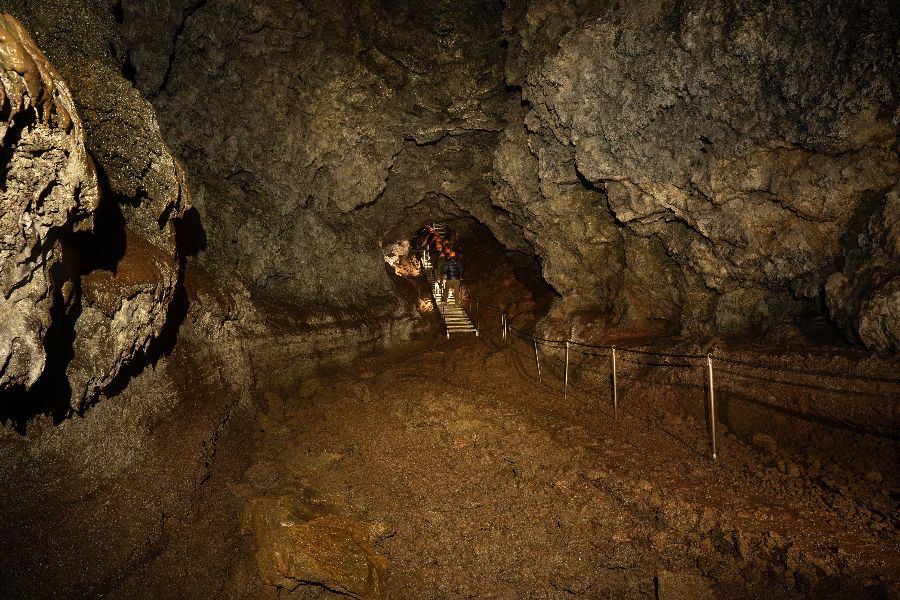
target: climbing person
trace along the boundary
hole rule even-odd
[[[427,241],[428,231],[424,227],[418,231],[413,239],[412,250],[418,260],[424,260],[427,246]]]
[[[448,226],[445,227],[444,236],[445,241],[451,243],[456,239],[456,232]]]
[[[460,279],[463,271],[462,266],[457,258],[456,253],[451,250],[448,258],[443,268],[443,272],[445,279],[443,290],[441,296],[441,301],[446,303],[449,291],[453,291],[454,301],[455,305],[460,303]]]
[[[430,225],[427,225],[421,230],[422,234],[419,247],[421,259],[423,263],[427,262],[429,255],[429,251],[433,241],[434,232]]]
[[[450,249],[445,246],[443,252],[440,253],[435,264],[435,291],[436,295],[442,294],[444,285],[444,267],[449,257]]]

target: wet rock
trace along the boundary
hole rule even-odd
[[[74,356],[66,371],[73,390],[72,404],[76,409],[95,396],[117,376],[124,366],[147,352],[154,339],[163,331],[169,314],[169,307],[179,286],[179,262],[176,255],[168,255],[135,232],[128,231],[125,254],[113,271],[99,269],[82,277],[83,295],[81,313],[75,324]]]
[[[48,330],[73,310],[77,294],[71,245],[65,250],[73,230],[91,230],[91,217],[99,202],[99,190],[94,166],[85,146],[85,131],[66,82],[18,21],[10,15],[0,15],[0,134],[3,150],[0,160],[0,343],[0,391],[13,385],[30,388],[43,373],[47,358],[45,348],[48,343],[59,343],[58,339],[47,340]]]
[[[700,576],[690,573],[684,573],[665,571],[660,571],[657,575],[657,600],[712,600],[716,597],[711,586],[710,581]]]
[[[47,90],[37,102],[46,114],[40,122],[69,132],[73,140],[66,181],[49,178],[47,167],[62,151],[49,148],[29,171],[41,189],[10,188],[22,203],[30,203],[59,222],[43,224],[44,248],[36,247],[30,260],[52,270],[58,292],[45,291],[31,299],[38,313],[7,312],[22,352],[39,338],[21,332],[45,330],[51,323],[40,315],[52,304],[58,308],[52,323],[58,327],[60,338],[52,348],[60,357],[54,378],[67,378],[72,397],[63,399],[80,411],[130,365],[137,371],[144,366],[139,361],[162,335],[167,322],[175,328],[172,304],[180,286],[182,260],[174,225],[191,206],[184,170],[162,140],[153,108],[123,76],[124,49],[112,14],[103,6],[59,0],[0,2],[0,10],[9,10],[35,35],[56,69],[44,58],[30,61],[41,68],[22,67],[21,72],[40,75],[23,88],[36,95],[43,79]],[[51,250],[61,230],[66,230],[67,267],[59,268],[61,249]],[[22,120],[9,132],[41,136],[41,126],[21,128],[28,123]],[[82,186],[72,207],[56,206],[64,195],[75,193],[76,185]],[[27,380],[39,373],[40,352],[36,350]],[[91,229],[91,234],[70,235],[74,229]],[[94,211],[93,230],[83,217]],[[88,152],[96,162],[101,177],[96,177]],[[65,84],[53,84],[64,79],[71,90],[70,99]],[[103,204],[98,206],[99,188],[103,190]],[[67,312],[74,318],[68,321],[63,318]],[[35,277],[36,285],[47,275]],[[42,145],[35,139],[34,150]]]
[[[372,544],[382,530],[381,526],[369,527],[355,520],[333,514],[322,514],[299,504],[292,498],[281,496],[257,498],[248,505],[244,517],[244,529],[254,535],[258,547],[256,558],[260,574],[265,584],[292,591],[304,586],[318,587],[336,593],[361,598],[374,599],[381,598],[389,561],[374,550]]]

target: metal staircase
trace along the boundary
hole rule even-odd
[[[448,294],[447,302],[441,302],[437,281],[433,273],[428,255],[423,257],[423,270],[428,281],[433,302],[441,317],[441,321],[448,339],[451,333],[457,334],[462,333],[473,333],[478,337],[478,331],[461,304],[456,304],[452,289]]]

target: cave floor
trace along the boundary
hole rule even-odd
[[[622,404],[616,421],[606,392],[573,385],[564,399],[561,382],[548,375],[538,384],[527,348],[505,348],[495,339],[462,337],[439,341],[404,356],[384,355],[364,360],[347,369],[321,373],[286,393],[267,392],[254,424],[253,455],[239,481],[232,486],[240,497],[288,497],[322,512],[334,512],[368,524],[375,550],[390,561],[382,595],[391,598],[688,598],[896,597],[900,577],[896,501],[896,472],[860,471],[813,454],[782,448],[765,436],[747,440],[719,430],[719,461],[712,462],[705,423],[667,407],[665,393]],[[271,597],[333,597],[334,586],[289,581],[283,588],[270,587]],[[886,469],[896,462],[896,454],[886,457]]]

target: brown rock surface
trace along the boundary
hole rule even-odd
[[[18,263],[3,273],[17,290],[11,300],[18,308],[2,311],[10,337],[0,347],[17,348],[15,362],[4,380],[31,386],[42,372],[45,351],[53,351],[54,365],[41,396],[71,395],[58,400],[79,411],[130,364],[138,368],[137,360],[161,336],[180,282],[181,265],[174,224],[191,205],[182,167],[162,141],[152,108],[123,77],[114,56],[125,53],[114,27],[113,15],[102,7],[63,1],[0,3],[27,26],[50,59],[43,56],[21,27],[13,29],[7,19],[5,65],[22,80],[9,76],[4,79],[5,94],[13,104],[3,144],[13,147],[4,202],[22,205],[4,211],[3,229],[16,227],[18,221],[37,232],[28,244],[8,238]],[[42,332],[54,326],[56,338],[44,344]],[[73,235],[75,229],[91,230],[90,213],[96,213],[92,232]],[[36,273],[29,285],[21,286],[28,273]],[[70,391],[57,389],[65,376]],[[60,261],[64,247],[68,258],[64,268]],[[97,161],[99,178],[95,173],[91,156]],[[93,303],[102,296],[102,306]],[[37,403],[52,403],[45,397]]]
[[[521,86],[530,110],[524,115],[525,131],[505,136],[497,155],[501,183],[493,198],[534,235],[547,280],[564,295],[560,318],[568,318],[588,301],[607,308],[615,324],[645,326],[654,321],[677,333],[735,333],[765,328],[799,309],[797,299],[820,299],[833,266],[851,262],[845,245],[862,234],[866,215],[874,215],[870,198],[880,198],[895,184],[900,167],[895,145],[897,98],[897,23],[887,3],[794,4],[758,2],[737,7],[690,1],[672,5],[559,3],[539,1],[509,3],[505,17],[510,45],[507,80]],[[892,285],[883,286],[864,307],[852,289],[841,294],[834,283],[835,319],[867,322],[853,329],[863,342],[873,348],[890,348]],[[596,277],[567,278],[596,256],[599,268],[588,268]],[[568,199],[580,180],[586,200],[580,203]],[[537,169],[518,166],[523,155],[530,154]],[[653,294],[653,302],[642,302],[641,294]],[[840,316],[849,301],[851,316]]]
[[[267,584],[291,592],[302,586],[322,587],[326,590],[351,597],[376,600],[381,598],[388,565],[388,560],[376,552],[372,546],[374,536],[366,526],[355,520],[333,514],[317,512],[301,505],[293,497],[264,497],[250,502],[245,512],[244,527],[254,535],[258,545],[257,562],[263,581]]]
[[[0,391],[14,385],[30,388],[43,373],[46,361],[45,343],[57,343],[56,339],[46,340],[52,323],[72,311],[76,295],[71,250],[66,251],[64,240],[75,229],[91,229],[91,217],[99,202],[99,191],[95,169],[85,146],[85,131],[66,83],[18,21],[6,14],[0,16],[0,136],[3,146],[0,156],[0,294]]]

